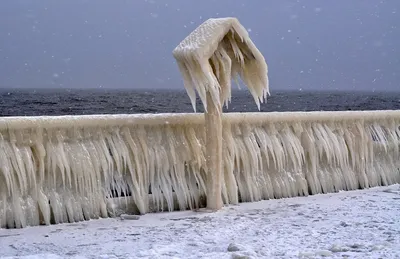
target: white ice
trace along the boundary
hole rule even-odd
[[[225,207],[222,211],[214,213],[195,212],[191,211],[150,214],[142,215],[138,220],[118,219],[103,219],[77,223],[34,227],[28,227],[24,229],[0,229],[0,258],[47,258],[51,259],[60,258],[317,258],[321,257],[334,258],[394,258],[400,258],[400,184],[387,187],[378,187],[365,190],[361,190],[257,202]]]

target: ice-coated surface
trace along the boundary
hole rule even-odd
[[[254,99],[259,110],[260,108],[260,102],[263,103],[269,92],[268,67],[262,54],[256,47],[250,38],[247,31],[236,18],[227,17],[229,18],[215,18],[209,19],[200,25],[191,33],[174,49],[173,54],[177,62],[178,67],[182,75],[185,87],[192,103],[193,108],[196,112],[196,90],[207,112],[207,108],[206,93],[209,92],[214,104],[219,108],[224,102],[227,106],[231,99],[231,80],[240,77],[248,88]]]
[[[153,214],[144,215],[138,220],[104,219],[73,224],[62,224],[43,227],[33,227],[22,229],[0,229],[0,258],[38,259],[81,258],[214,258],[320,258],[325,255],[329,258],[383,258],[388,259],[400,257],[400,185],[393,185],[388,187],[380,187],[362,190],[258,202],[226,207],[218,213],[204,213],[191,211]]]
[[[200,117],[193,114],[161,114],[152,116],[112,116],[58,117],[58,128],[52,125],[54,117],[47,120],[45,127],[44,118],[28,118],[31,123],[27,128],[23,118],[5,118],[4,122],[9,126],[8,130],[0,129],[0,227],[22,227],[43,224],[73,222],[115,215],[113,209],[108,202],[108,197],[128,194],[127,199],[134,203],[141,213],[149,212],[149,188],[152,194],[151,200],[158,211],[174,210],[177,204],[180,209],[197,208],[201,198],[206,192],[205,184],[208,179],[204,133],[204,128],[199,125]],[[400,113],[396,111],[350,112],[276,113],[230,114],[225,117],[223,133],[223,175],[221,191],[223,202],[236,205],[239,201],[258,201],[264,199],[282,198],[394,184],[400,182],[400,162],[399,157],[400,137]],[[122,123],[124,119],[134,119],[132,123],[117,125],[120,118]],[[98,118],[110,123],[102,126]]]

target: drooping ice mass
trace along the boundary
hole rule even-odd
[[[268,68],[263,56],[253,43],[249,36],[247,31],[239,22],[237,18],[217,18],[213,19],[209,19],[202,24],[190,34],[174,49],[173,54],[176,60],[180,71],[183,77],[184,85],[191,100],[194,109],[196,112],[196,90],[207,112],[206,91],[210,92],[214,104],[218,107],[224,102],[227,106],[231,99],[231,79],[237,80],[239,76],[247,86],[260,110],[260,102],[262,103],[269,93],[268,82]]]
[[[77,221],[112,216],[128,211],[148,212],[155,211],[197,208],[206,194],[207,174],[205,144],[204,117],[199,114],[151,114],[145,115],[121,115],[0,118],[0,227],[12,227]],[[332,192],[400,183],[400,111],[372,111],[364,112],[231,113],[223,116],[223,184],[221,192],[225,203],[231,203]]]

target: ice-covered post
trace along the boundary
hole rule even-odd
[[[190,98],[194,111],[196,111],[196,90],[202,102],[205,110],[206,147],[207,183],[207,209],[216,210],[222,208],[222,198],[221,194],[222,186],[223,161],[222,156],[222,106],[224,102],[227,106],[231,99],[231,81],[239,76],[250,91],[258,107],[262,103],[269,93],[268,84],[268,68],[263,56],[250,39],[247,31],[239,22],[237,18],[214,18],[206,21],[198,27],[190,34],[174,49],[173,53],[184,81],[184,85]]]

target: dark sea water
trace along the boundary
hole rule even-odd
[[[72,115],[95,114],[122,114],[145,113],[189,113],[193,112],[190,101],[184,90],[112,90],[108,89],[84,90],[74,90],[60,89],[54,90],[0,89],[0,116],[27,116],[50,115]],[[400,109],[400,93],[354,92],[272,92],[266,104],[262,104],[261,111],[267,112],[274,111],[328,111],[351,110],[379,110]],[[224,112],[248,112],[257,111],[257,107],[248,91],[244,89],[234,91],[231,104]],[[204,111],[198,99],[198,112]]]

